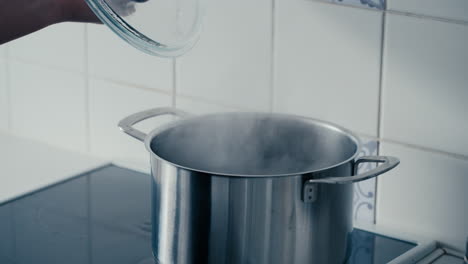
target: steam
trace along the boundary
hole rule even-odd
[[[218,174],[229,174],[259,176],[298,173],[326,167],[345,159],[348,154],[341,151],[345,138],[337,133],[319,126],[313,126],[301,120],[286,117],[267,114],[243,113],[229,113],[204,116],[181,121],[181,123],[163,132],[154,138],[151,145],[152,150],[160,157],[175,164],[194,169],[211,172]]]

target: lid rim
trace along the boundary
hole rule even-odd
[[[339,167],[356,159],[361,149],[362,145],[361,140],[351,131],[339,125],[327,121],[303,116],[277,113],[273,113],[272,115],[292,118],[310,122],[342,134],[355,143],[356,147],[355,152],[349,157],[329,166],[313,170],[309,170],[300,172],[286,173],[264,175],[244,174],[222,173],[197,169],[175,163],[168,160],[155,153],[151,147],[151,143],[157,135],[167,130],[177,126],[186,121],[196,118],[200,118],[215,115],[222,115],[236,112],[228,112],[224,113],[215,113],[198,116],[194,116],[187,118],[178,120],[162,126],[151,131],[144,140],[145,147],[152,157],[160,161],[168,163],[177,168],[205,174],[223,177],[248,178],[278,178],[320,173],[329,170]],[[266,114],[268,113],[252,112],[242,112],[245,114]]]
[[[192,48],[198,41],[202,26],[201,22],[203,15],[198,15],[192,31],[189,38],[182,44],[169,46],[151,39],[134,28],[129,24],[109,6],[105,0],[85,0],[88,5],[98,18],[117,35],[126,42],[137,49],[150,55],[153,55],[161,57],[170,58],[181,56]]]

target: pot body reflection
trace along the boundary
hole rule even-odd
[[[305,203],[301,197],[305,180],[315,178],[345,176],[353,175],[353,162],[346,163],[316,175],[311,174],[284,177],[264,178],[225,177],[182,169],[152,156],[152,195],[153,253],[157,262],[161,264],[191,264],[198,263],[221,264],[267,264],[344,263],[347,256],[346,247],[348,234],[352,231],[352,184],[317,184],[317,199],[311,203]]]

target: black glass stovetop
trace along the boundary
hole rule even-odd
[[[151,245],[150,190],[150,179],[149,175],[110,165],[27,195],[0,205],[0,264],[56,263],[81,264],[91,263],[96,264],[143,264],[152,263]],[[415,246],[414,244],[355,229],[352,234],[351,256],[347,264],[363,264],[386,263]]]

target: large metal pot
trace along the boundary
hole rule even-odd
[[[226,113],[187,117],[181,111],[171,108],[161,108],[140,112],[124,119],[118,124],[124,132],[144,142],[147,149],[151,154],[152,176],[152,249],[157,263],[164,264],[245,264],[279,264],[342,263],[346,262],[348,236],[352,229],[352,183],[375,177],[397,166],[399,162],[398,158],[373,156],[356,159],[360,146],[359,139],[348,130],[326,122],[293,115],[257,113]],[[166,114],[184,117],[147,135],[131,126],[145,119]],[[364,162],[381,163],[377,168],[360,175],[355,175],[357,165]]]

